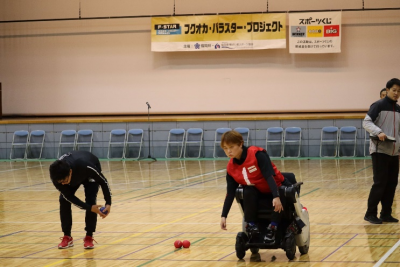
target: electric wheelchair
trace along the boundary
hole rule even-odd
[[[307,254],[310,246],[310,226],[308,210],[301,205],[299,197],[300,193],[300,188],[303,182],[297,183],[293,173],[281,173],[293,185],[285,186],[280,186],[279,191],[283,206],[282,220],[279,224],[275,237],[275,242],[271,243],[264,243],[263,238],[266,234],[267,228],[270,223],[272,212],[273,212],[272,201],[260,201],[258,211],[258,222],[259,234],[254,237],[250,237],[246,230],[246,223],[244,218],[243,203],[243,194],[246,186],[238,186],[235,197],[243,216],[242,231],[237,234],[235,247],[237,258],[243,259],[248,249],[253,253],[258,253],[260,249],[283,249],[286,253],[287,259],[294,260],[297,245],[301,254]]]

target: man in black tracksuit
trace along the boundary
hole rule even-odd
[[[73,151],[62,156],[50,165],[50,176],[54,185],[60,192],[60,215],[62,230],[64,234],[62,241],[57,247],[61,249],[67,248],[73,246],[73,238],[71,237],[72,219],[71,203],[81,209],[86,210],[86,215],[85,219],[86,225],[86,236],[84,239],[84,248],[89,249],[94,247],[93,242],[93,234],[96,230],[97,214],[104,218],[110,213],[111,207],[111,193],[108,182],[101,172],[101,166],[98,158],[91,153],[86,151]],[[102,213],[99,209],[100,205],[96,205],[97,194],[99,189],[99,184],[102,188],[105,200],[105,208]],[[81,184],[84,186],[85,198],[85,203],[74,195]]]
[[[382,222],[398,222],[398,219],[392,217],[392,206],[396,188],[398,183],[399,163],[399,157],[400,138],[399,134],[400,128],[400,107],[396,103],[400,95],[400,80],[395,78],[387,82],[386,88],[387,92],[387,96],[383,99],[379,100],[372,104],[363,122],[363,127],[369,132],[371,136],[377,136],[380,140],[371,140],[370,147],[370,153],[372,158],[373,170],[373,179],[374,183],[371,189],[368,200],[368,208],[364,218],[367,221],[374,224],[381,224]],[[379,219],[377,216],[379,202],[381,202],[382,208]],[[391,142],[385,141],[389,135],[397,142]]]

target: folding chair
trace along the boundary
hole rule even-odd
[[[59,158],[61,154],[65,154],[62,152],[62,147],[71,147],[70,151],[75,149],[76,141],[76,130],[63,130],[60,135],[60,140],[58,148],[57,157],[58,158]]]
[[[80,146],[85,147],[89,146],[89,152],[91,152],[93,143],[93,131],[89,129],[84,129],[86,130],[80,130],[78,131],[75,146],[75,150],[80,150]]]
[[[234,129],[234,130],[238,132],[242,135],[244,142],[245,146],[248,146],[250,133],[249,130],[249,128],[238,127]]]
[[[185,130],[183,129],[171,129],[169,132],[166,150],[165,157],[166,158],[181,158],[184,146],[185,138]],[[178,152],[178,157],[168,157],[168,150],[170,150],[170,155],[172,155],[175,151]],[[171,149],[169,149],[170,144],[178,146],[177,147],[177,149],[173,152],[171,152]]]
[[[326,126],[328,127],[323,127],[321,131],[320,151],[320,157],[335,157],[337,156],[338,136],[338,127],[332,126]],[[322,148],[324,144],[331,145],[335,146],[334,147],[334,154],[333,156],[327,155],[329,156],[322,156]]]
[[[126,131],[125,129],[114,129],[110,131],[110,136],[109,140],[107,157],[108,159],[115,158],[123,159],[124,157],[125,151]],[[112,157],[111,153],[112,154],[113,154],[111,150],[112,148],[112,146],[120,147],[121,148],[120,157]]]
[[[300,157],[301,149],[301,145],[302,129],[299,127],[286,127],[284,133],[283,152],[283,157]],[[285,156],[285,147],[286,149],[288,145],[296,145],[297,143],[297,156]]]
[[[216,146],[220,147],[221,142],[221,138],[224,133],[233,129],[229,128],[217,128],[215,132],[214,146],[213,153],[213,157],[215,158],[219,158],[218,154],[217,156]]]
[[[284,137],[283,128],[281,127],[271,127],[267,129],[266,134],[266,151],[268,151],[269,156],[274,157],[282,157],[283,155],[283,143]],[[271,147],[273,145],[279,145],[279,150],[277,149],[272,149],[268,150],[268,146],[270,143]],[[273,150],[277,150],[279,154],[275,156],[273,152],[275,151]]]
[[[370,156],[369,152],[370,140],[370,136],[369,132],[365,131],[364,145],[363,147],[364,157],[368,156],[366,155]]]
[[[126,138],[125,147],[125,153],[124,157],[126,158],[139,159],[143,142],[143,130],[141,129],[130,129],[127,134]],[[137,155],[137,157],[130,157],[130,146],[136,146],[139,145],[139,149]]]
[[[30,134],[28,146],[26,156],[27,154],[27,159],[28,157],[31,159],[41,159],[43,149],[45,138],[45,131],[43,130],[33,130],[35,131],[31,131]],[[29,156],[33,154],[33,148],[35,148],[35,147],[39,148],[39,156],[37,157],[29,157]]]
[[[338,152],[338,156],[341,157],[355,157],[356,153],[356,144],[357,128],[353,126],[346,126],[340,128],[339,137]],[[350,145],[353,147],[352,150],[352,154],[347,156],[345,156],[341,155],[341,145],[343,149],[344,144],[345,145]]]
[[[197,147],[196,145],[198,144],[198,149],[199,152],[196,158],[200,158],[202,149],[203,141],[203,129],[199,128],[189,128],[186,133],[186,137],[184,149],[184,158],[190,158],[188,157],[187,156],[187,147],[189,143],[189,149],[195,147]],[[189,154],[195,154],[190,152],[193,152],[192,151],[189,151],[189,152]]]
[[[13,139],[12,141],[10,155],[10,159],[26,159],[27,155],[27,149],[29,141],[29,132],[25,130],[21,130],[19,131],[15,131],[13,135]],[[19,148],[19,150],[23,150],[22,157],[15,157],[15,150],[14,152],[15,147]],[[14,156],[15,158],[12,157]]]

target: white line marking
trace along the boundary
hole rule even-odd
[[[42,165],[39,165],[35,166],[29,167],[17,169],[13,169],[2,171],[0,171],[0,173],[15,171],[20,170],[24,170],[32,168],[41,167],[45,167]]]
[[[117,222],[101,222],[101,224],[108,224],[115,225],[113,224],[120,225],[154,225],[165,224],[165,222]],[[0,222],[0,224],[12,223],[25,224],[25,223],[30,224],[60,224],[59,220],[58,222]],[[219,225],[219,223],[181,223],[177,222],[173,224],[176,225]],[[229,223],[229,225],[242,225],[242,223]],[[85,222],[74,222],[74,224],[85,224]]]
[[[220,172],[223,172],[227,170],[224,169],[222,170],[221,170],[210,172],[203,174],[198,175],[187,178],[186,178],[179,180],[176,181],[185,181],[197,178],[202,176],[206,176],[212,174]]]
[[[7,222],[0,222],[0,226],[2,224],[57,224],[61,223],[59,221],[55,222],[36,222],[16,221],[11,221]],[[160,222],[156,223],[152,222],[141,222],[143,223],[137,222],[139,223],[133,222],[101,222],[101,224],[120,224],[124,225],[125,224],[129,225],[142,224],[162,224],[165,222]],[[215,225],[215,223],[176,223],[179,224],[200,224],[211,225]],[[349,226],[360,225],[371,225],[369,224],[342,224],[345,225]],[[383,224],[381,225],[372,225],[375,226],[394,226],[390,224]],[[83,224],[86,222],[74,222],[74,224]],[[311,223],[310,225],[317,225],[321,226],[321,224],[315,224]],[[243,223],[228,223],[231,224],[239,224],[241,225]],[[323,224],[326,225],[331,225],[329,224]],[[336,225],[335,224],[332,224],[332,225]],[[337,225],[339,225],[340,224],[336,224]]]
[[[370,176],[361,177],[357,178],[358,177],[354,178],[341,178],[339,179],[333,180],[331,181],[336,181],[351,180],[355,180],[368,179],[373,177],[372,175]],[[311,183],[321,183],[325,182],[324,183],[328,181],[329,180],[318,180],[312,181],[304,180],[304,182]]]
[[[128,173],[143,172],[149,172],[160,171],[164,171],[165,173],[166,169],[161,169],[157,170],[158,169],[153,169],[149,171],[146,169],[144,170],[140,170],[126,171]],[[178,168],[167,169],[168,170],[173,170],[186,169],[182,167]],[[124,171],[123,169],[120,169],[113,172],[120,171]],[[113,170],[107,170],[107,172],[111,172]]]
[[[373,267],[377,267],[381,266],[381,265],[393,252],[400,244],[400,240],[383,256]]]

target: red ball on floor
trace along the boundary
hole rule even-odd
[[[185,240],[181,243],[183,243],[183,247],[185,248],[189,248],[190,246],[190,242],[191,241]]]
[[[182,243],[180,240],[176,240],[174,243],[174,246],[177,248],[181,248],[183,244]]]

